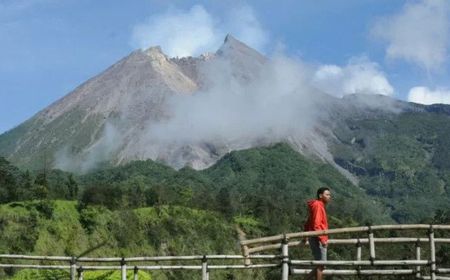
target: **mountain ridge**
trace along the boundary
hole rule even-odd
[[[297,151],[313,159],[330,163],[356,185],[359,181],[358,176],[352,173],[333,153],[334,145],[347,145],[339,137],[339,130],[345,129],[345,119],[378,118],[389,119],[406,112],[450,114],[450,106],[440,105],[428,106],[410,103],[383,96],[356,94],[339,99],[314,90],[314,98],[308,102],[313,109],[314,121],[309,128],[302,132],[280,137],[265,136],[249,139],[202,141],[181,143],[155,139],[152,128],[156,125],[163,126],[170,120],[175,112],[169,107],[175,98],[201,97],[216,86],[217,81],[208,79],[208,72],[226,70],[236,82],[242,84],[241,89],[252,89],[247,85],[258,78],[270,60],[232,36],[228,34],[222,46],[214,53],[208,53],[195,57],[171,58],[164,54],[160,46],[134,51],[100,73],[79,86],[69,93],[14,129],[0,135],[0,154],[19,166],[34,169],[52,166],[67,170],[84,173],[101,163],[108,162],[114,165],[125,163],[129,161],[151,159],[164,162],[178,169],[187,165],[197,169],[207,168],[230,151],[268,145],[278,142],[288,143]],[[304,111],[307,106],[297,109]]]

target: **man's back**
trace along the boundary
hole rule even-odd
[[[308,218],[304,226],[304,231],[313,231],[328,230],[328,224],[326,211],[325,206],[331,199],[331,193],[328,187],[323,187],[318,189],[317,194],[317,199],[312,200],[308,201],[308,211],[309,213]],[[328,235],[322,235],[320,236],[309,237],[309,242],[314,259],[316,260],[327,261],[327,251]],[[307,279],[313,279],[313,277],[318,280],[322,280],[323,274],[324,266],[317,266],[307,277]]]
[[[307,201],[309,214],[307,220],[304,226],[304,231],[310,231],[327,230],[328,228],[327,213],[326,215],[325,205],[322,201],[317,199]],[[322,244],[326,244],[329,238],[325,235],[322,236],[319,236],[319,240],[320,240]]]

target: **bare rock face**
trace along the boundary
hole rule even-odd
[[[218,52],[205,54],[198,57],[168,58],[159,47],[152,47],[146,50],[137,50],[81,85],[64,97],[49,106],[24,123],[0,136],[0,155],[21,166],[35,169],[50,166],[77,172],[86,172],[101,163],[119,164],[134,160],[152,159],[164,162],[176,168],[180,168],[187,165],[197,169],[202,169],[211,165],[226,153],[235,150],[271,144],[275,141],[286,141],[299,151],[317,159],[334,163],[332,155],[328,150],[328,140],[333,138],[332,125],[323,121],[305,134],[298,136],[293,135],[282,139],[271,139],[263,137],[259,139],[248,139],[244,138],[231,140],[217,139],[213,141],[198,141],[192,142],[156,140],[150,128],[156,125],[162,125],[172,118],[173,111],[169,109],[173,98],[191,98],[192,95],[201,94],[215,85],[209,74],[215,71],[218,75],[227,70],[231,77],[244,85],[257,78],[268,59],[228,34]],[[323,96],[325,106],[324,110],[332,110],[336,103],[331,97]]]
[[[61,99],[52,104],[18,127],[0,136],[0,154],[19,165],[34,168],[52,165],[65,169],[77,171],[84,171],[103,161],[119,163],[135,159],[160,159],[178,167],[188,163],[199,168],[209,164],[207,149],[180,145],[178,147],[149,143],[146,128],[153,123],[170,118],[170,113],[167,109],[167,100],[176,95],[191,95],[205,85],[200,69],[210,61],[218,58],[218,54],[206,54],[199,57],[179,58],[168,58],[159,47],[152,47],[146,50],[137,50],[110,67],[103,72],[87,81]],[[236,54],[241,50],[236,49]]]
[[[80,170],[83,161],[94,161],[86,167],[91,167],[95,162],[109,160],[117,161],[117,154],[125,146],[125,142],[121,143],[108,143],[105,137],[115,137],[119,135],[123,141],[134,138],[146,123],[163,119],[168,117],[166,110],[166,98],[175,95],[190,95],[198,89],[197,83],[183,73],[178,65],[172,61],[163,53],[159,47],[153,47],[144,51],[140,50],[133,52],[97,76],[89,80],[64,97],[48,107],[20,126],[6,133],[0,137],[0,152],[18,164],[33,167],[40,167],[44,160],[61,168]],[[126,155],[122,155],[120,160],[130,160]]]

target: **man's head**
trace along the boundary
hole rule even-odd
[[[329,188],[327,187],[322,187],[317,190],[317,199],[320,200],[326,204],[331,201],[331,193]]]

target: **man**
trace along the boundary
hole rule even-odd
[[[331,200],[331,193],[329,188],[325,187],[322,187],[317,190],[317,199],[311,200],[307,202],[308,206],[309,214],[307,222],[305,223],[304,230],[307,231],[314,231],[327,230],[328,228],[327,214],[326,213],[325,207]],[[327,261],[327,251],[328,235],[320,235],[322,236],[310,237],[309,242],[312,253],[315,260]],[[323,274],[324,266],[322,265],[316,267],[307,277],[306,279],[310,279],[323,280]]]

